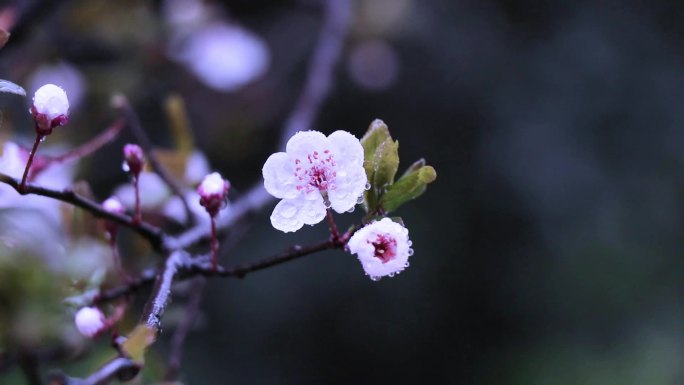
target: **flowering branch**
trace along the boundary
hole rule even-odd
[[[114,106],[119,109],[127,121],[132,133],[144,151],[148,161],[153,171],[158,174],[171,191],[173,195],[177,196],[182,202],[188,220],[192,221],[194,217],[182,191],[178,183],[168,171],[160,162],[154,153],[153,145],[142,126],[139,118],[137,114],[126,97],[122,95],[116,95],[113,100]]]
[[[62,373],[52,373],[50,376],[50,385],[102,385],[107,384],[114,380],[127,381],[135,377],[141,368],[139,364],[128,358],[118,357],[107,363],[91,375],[84,379],[69,377]]]
[[[135,224],[131,217],[124,215],[106,211],[100,204],[80,195],[69,189],[61,190],[55,190],[30,184],[26,184],[24,193],[44,196],[68,203],[81,208],[89,212],[95,216],[115,222],[131,229],[149,241],[153,248],[157,250],[163,250],[167,236],[158,228],[144,222]],[[20,185],[20,181],[0,172],[0,182],[9,185],[19,192]]]

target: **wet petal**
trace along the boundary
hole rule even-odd
[[[267,192],[277,198],[292,199],[298,196],[301,193],[296,189],[297,183],[294,170],[295,164],[292,158],[287,154],[283,152],[278,152],[269,157],[263,167],[262,172],[264,180],[264,185]]]

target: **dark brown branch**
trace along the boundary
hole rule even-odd
[[[255,262],[241,264],[233,267],[226,268],[219,266],[216,272],[212,271],[209,256],[203,256],[192,258],[184,257],[182,263],[177,266],[177,279],[182,280],[188,279],[199,275],[209,277],[215,276],[243,278],[248,274],[328,249],[340,248],[342,246],[330,240],[326,240],[309,246],[302,246],[296,245],[285,251]],[[72,297],[67,301],[82,306],[86,306],[111,301],[132,294],[141,288],[154,282],[159,273],[153,270],[146,270],[141,276],[134,279],[130,283],[97,293],[89,292],[77,297]]]
[[[129,228],[147,239],[156,250],[161,250],[165,243],[164,241],[166,237],[161,230],[149,224],[143,222],[138,224],[134,223],[131,217],[106,211],[100,204],[80,195],[69,189],[61,190],[54,190],[47,188],[30,184],[27,184],[24,193],[38,195],[51,198],[74,205],[83,209],[100,218],[112,221]],[[20,181],[0,172],[0,182],[4,183],[14,188],[18,192]]]
[[[194,219],[193,214],[179,184],[175,179],[161,163],[154,153],[153,145],[143,127],[137,114],[126,97],[122,95],[117,95],[114,99],[114,106],[120,110],[127,121],[132,133],[136,139],[138,143],[143,149],[146,155],[148,161],[152,169],[164,182],[168,186],[172,193],[180,199],[183,205],[186,216],[190,224]]]
[[[190,298],[185,310],[184,316],[174,333],[171,342],[167,371],[164,377],[165,381],[171,382],[177,379],[183,353],[184,344],[187,336],[192,328],[200,308],[201,301],[203,294],[206,281],[203,277],[194,277],[192,284]]]

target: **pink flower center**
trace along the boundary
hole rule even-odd
[[[335,172],[336,163],[333,156],[329,150],[324,150],[322,155],[316,151],[307,155],[304,161],[298,158],[294,160],[296,165],[294,175],[298,179],[299,183],[296,188],[300,191],[307,193],[314,191],[326,191],[335,189],[334,180],[336,176],[336,170]]]
[[[381,234],[377,236],[376,240],[372,242],[368,241],[370,243],[374,246],[375,249],[374,256],[382,261],[383,264],[388,262],[393,259],[396,255],[397,243],[396,239],[390,237],[384,234]]]

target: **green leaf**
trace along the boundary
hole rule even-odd
[[[373,173],[373,179],[370,181],[373,187],[377,188],[382,192],[387,185],[391,185],[394,181],[394,178],[398,169],[399,164],[398,147],[398,141],[393,141],[391,137],[389,137],[378,146],[372,159]]]
[[[385,212],[390,212],[395,210],[404,203],[421,195],[426,189],[427,184],[433,182],[436,178],[436,172],[432,166],[423,166],[418,169],[408,173],[403,176],[398,181],[388,188],[387,192],[381,197],[380,204]]]
[[[139,324],[130,334],[127,340],[123,343],[122,348],[131,359],[137,362],[144,362],[144,355],[146,350],[151,344],[155,342],[156,336],[155,330],[144,324]]]
[[[0,92],[7,93],[11,93],[23,96],[26,96],[26,91],[20,86],[16,84],[6,80],[0,80]]]
[[[366,134],[362,137],[361,142],[364,149],[364,157],[365,161],[364,165],[369,182],[372,181],[374,176],[374,170],[373,163],[371,162],[378,147],[389,138],[391,138],[387,125],[381,119],[375,119],[370,125]]]
[[[401,178],[402,178],[413,172],[418,170],[427,164],[424,158],[422,158],[410,165],[407,169],[402,175]]]

